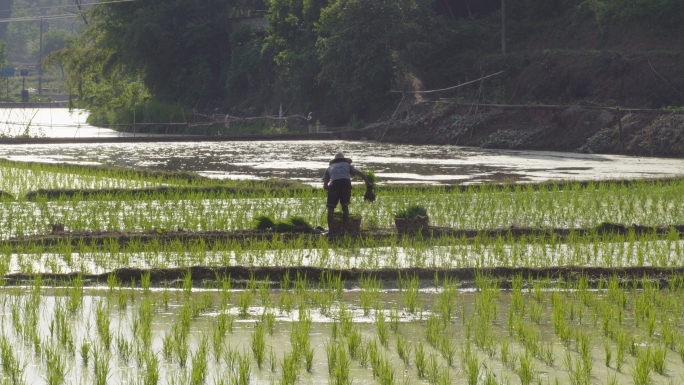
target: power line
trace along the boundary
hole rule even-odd
[[[78,7],[74,4],[67,4],[65,5],[49,6],[35,7],[27,8],[13,9],[9,9],[0,10],[0,12],[11,12],[15,10],[31,10],[50,9],[54,9],[59,8],[63,9],[66,7]],[[135,2],[138,0],[114,0],[110,1],[104,1],[88,3],[81,4],[82,7],[85,7],[93,5],[109,4],[118,3],[131,2]]]
[[[12,18],[0,19],[0,23],[18,22],[23,21],[34,21],[45,20],[56,19],[73,18],[77,15],[71,14],[60,14],[62,15],[39,16],[22,17],[18,18]]]
[[[71,14],[48,15],[42,16],[31,16],[10,18],[0,19],[0,23],[27,21],[34,21],[56,19],[72,18],[77,16],[77,14],[69,13]],[[96,2],[94,3],[82,4],[82,6],[86,6],[107,4],[120,3],[131,2],[135,2],[138,0],[111,0],[113,1]],[[41,7],[35,8],[26,8],[29,9],[59,8],[70,7],[76,7],[76,5],[64,5],[62,6]]]

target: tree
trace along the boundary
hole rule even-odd
[[[259,3],[249,0],[188,0],[184,1],[162,0],[140,1],[99,5],[90,16],[88,27],[100,31],[101,36],[96,45],[112,53],[107,61],[109,66],[116,66],[130,74],[139,74],[150,91],[158,100],[194,104],[199,100],[219,99],[225,96],[226,75],[230,60],[230,47],[231,17],[244,14]]]
[[[328,86],[331,93],[350,111],[356,110],[369,103],[373,103],[384,97],[402,70],[402,58],[409,46],[421,40],[425,40],[423,24],[430,23],[429,10],[429,2],[420,0],[339,0],[322,11],[320,22],[320,36],[317,43],[317,53],[322,67],[317,79]]]
[[[14,21],[8,23],[7,32],[7,40],[8,48],[13,55],[17,55],[26,60],[31,50],[31,43],[35,41],[39,35],[39,21]],[[18,9],[12,12],[12,18],[15,18],[31,16],[31,13],[29,9],[24,8],[22,9]]]
[[[316,44],[319,36],[317,26],[321,12],[328,4],[328,0],[271,0],[269,4],[269,11],[267,15],[269,26],[265,49],[272,55],[279,69],[279,78],[285,90],[302,98],[308,98],[310,102],[318,100],[325,94],[319,86],[316,77],[321,69],[318,58]]]
[[[0,18],[5,19],[10,18],[13,8],[14,0],[0,0]],[[6,41],[7,37],[7,33],[8,23],[0,23],[0,40]]]
[[[245,23],[241,23],[234,27],[233,31],[230,36],[231,52],[230,66],[229,66],[226,85],[229,93],[235,99],[244,98],[245,95],[258,87],[260,81],[259,76],[259,65],[261,58],[261,50],[256,37],[250,25]]]
[[[0,66],[4,66],[7,64],[7,60],[9,55],[9,53],[7,49],[7,45],[4,41],[0,40]]]

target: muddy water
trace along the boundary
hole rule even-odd
[[[136,168],[144,167],[163,170],[193,171],[209,177],[223,179],[250,179],[285,178],[317,185],[329,161],[338,151],[344,151],[361,169],[374,169],[384,183],[415,183],[448,184],[513,181],[528,182],[550,180],[576,179],[589,180],[616,178],[639,178],[684,175],[684,160],[549,152],[493,150],[447,146],[420,146],[367,142],[333,141],[296,141],[292,142],[177,143],[154,144],[148,143],[108,144],[71,144],[4,146],[0,149],[0,158],[28,161],[113,165]]]
[[[222,292],[196,289],[189,297],[180,290],[162,290],[144,294],[139,290],[116,289],[109,295],[107,289],[86,290],[81,307],[67,320],[75,349],[73,354],[59,344],[52,331],[56,305],[69,298],[55,289],[43,288],[39,306],[37,328],[43,349],[51,347],[66,360],[66,383],[93,382],[93,357],[86,367],[79,351],[84,343],[101,346],[102,338],[98,334],[96,311],[98,304],[104,305],[113,338],[111,348],[104,351],[109,363],[109,383],[131,383],[146,372],[133,353],[129,361],[123,360],[117,339],[122,339],[138,347],[133,329],[140,306],[145,297],[153,300],[151,351],[159,357],[160,384],[185,383],[192,367],[192,358],[204,340],[207,344],[206,356],[208,365],[205,383],[214,384],[217,380],[231,376],[224,352],[216,362],[212,335],[219,313],[237,314],[236,303],[245,292],[233,290],[229,307],[219,310]],[[439,370],[447,372],[452,384],[465,384],[467,380],[460,360],[463,347],[476,324],[476,292],[462,291],[457,294],[452,322],[447,327],[448,340],[456,350],[453,366],[449,366],[441,353],[426,342],[426,320],[432,313],[425,311],[410,314],[401,309],[404,299],[397,291],[380,291],[376,297],[382,305],[385,316],[389,316],[389,309],[399,309],[397,334],[391,331],[391,319],[387,317],[388,343],[386,348],[376,342],[380,351],[389,361],[395,373],[395,383],[425,383],[417,374],[414,352],[407,367],[397,353],[397,339],[403,338],[414,347],[423,344],[427,360],[434,359]],[[251,339],[264,308],[258,306],[261,296],[259,292],[255,294],[245,316],[232,316],[233,328],[223,339],[224,349],[247,357],[251,363],[251,384],[278,383],[282,373],[280,362],[292,349],[290,335],[299,316],[296,305],[290,311],[279,305],[281,292],[270,292],[271,307],[268,311],[277,315],[272,334],[266,333],[266,359],[262,368],[258,369],[251,350]],[[23,376],[27,383],[42,383],[46,372],[46,361],[35,353],[32,341],[24,339],[17,328],[31,311],[27,294],[31,287],[0,292],[0,316],[3,326],[1,334],[15,347],[12,352],[25,367]],[[519,383],[515,369],[503,363],[500,350],[503,342],[508,342],[510,355],[518,358],[525,350],[518,336],[507,329],[507,315],[511,306],[511,292],[499,292],[497,303],[497,317],[490,327],[496,350],[491,356],[471,343],[471,348],[481,364],[481,383],[485,368],[499,379],[508,378],[507,383]],[[550,293],[545,293],[541,302],[541,322],[530,325],[545,346],[551,346],[555,358],[553,366],[533,358],[537,377],[544,383],[568,383],[568,372],[563,361],[568,354],[575,361],[580,356],[573,346],[565,347],[554,334]],[[600,322],[592,321],[589,309],[577,307],[574,321],[568,320],[572,328],[588,333],[591,342],[590,353],[593,360],[592,382],[601,383],[610,376],[615,376],[619,383],[630,383],[635,358],[628,355],[621,373],[615,370],[615,344],[608,341],[608,347],[613,350],[613,364],[609,367],[604,366],[604,342]],[[326,348],[333,340],[333,323],[338,320],[338,308],[334,304],[329,312],[321,312],[314,308],[310,309],[310,343],[314,356],[311,373],[300,366],[298,383],[319,384],[329,382]],[[205,296],[211,297],[212,307],[190,321],[189,352],[185,368],[176,361],[163,358],[163,339],[174,331],[172,326],[178,319],[183,305],[193,301],[202,301]],[[345,291],[340,298],[353,313],[352,320],[365,343],[377,340],[378,331],[373,310],[366,316],[360,306],[358,291]],[[659,345],[659,335],[649,337],[643,326],[635,326],[630,312],[625,312],[624,325],[641,347]],[[679,355],[671,351],[666,356],[667,368],[666,377],[652,372],[653,383],[666,383],[668,378],[680,378],[684,371]],[[353,384],[375,384],[370,365],[362,366],[358,360],[351,360],[350,375]],[[430,310],[436,303],[439,293],[435,291],[420,291],[418,298],[419,308]],[[269,360],[271,348],[277,363],[273,372]],[[534,300],[531,295],[523,294],[528,308]],[[346,343],[341,336],[338,341]]]

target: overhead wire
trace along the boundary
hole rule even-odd
[[[110,1],[101,1],[97,2],[87,3],[80,4],[81,7],[85,7],[94,5],[109,4],[118,3],[131,2],[135,2],[139,0],[112,0]],[[64,5],[44,6],[38,7],[22,8],[22,10],[33,10],[50,9],[70,7],[77,7],[80,5],[72,4],[66,4]],[[0,11],[1,12],[11,12],[17,9],[4,9]]]
[[[31,16],[17,17],[13,17],[0,19],[0,23],[28,21],[50,20],[53,19],[61,19],[77,17],[78,13],[67,13],[69,14],[47,15]],[[82,7],[105,4],[123,3],[130,2],[135,2],[139,0],[113,0],[111,1],[107,1],[90,3],[86,4],[81,4]],[[49,9],[56,8],[61,8],[68,12],[69,10],[63,8],[68,7],[77,7],[77,5],[63,5],[59,6],[42,7],[30,8],[25,8],[21,10]],[[3,10],[2,12],[6,12],[9,10]]]

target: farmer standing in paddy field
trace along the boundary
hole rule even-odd
[[[340,151],[329,163],[330,165],[325,172],[323,177],[324,189],[328,192],[327,201],[327,217],[328,229],[330,229],[333,221],[334,210],[339,202],[342,206],[343,216],[343,231],[347,229],[348,225],[349,210],[348,206],[350,202],[352,185],[351,184],[351,176],[354,175],[361,177],[365,182],[368,187],[372,187],[372,183],[368,179],[364,173],[351,166],[352,160],[346,157]]]

